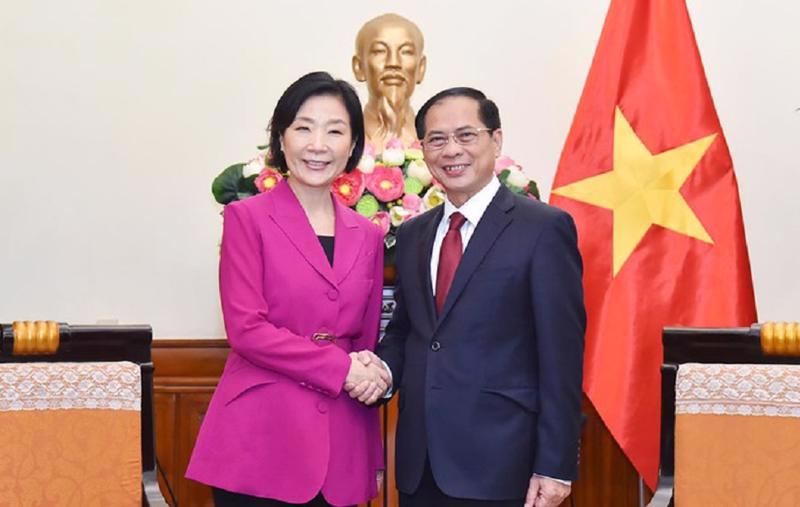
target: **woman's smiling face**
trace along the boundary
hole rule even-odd
[[[281,146],[285,156],[286,164],[295,182],[312,187],[329,187],[335,178],[343,172],[353,148],[353,143],[348,113],[342,100],[338,97],[331,95],[320,95],[310,97],[303,103],[293,121],[281,136]]]

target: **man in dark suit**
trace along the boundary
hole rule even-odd
[[[502,149],[502,134],[497,106],[474,88],[452,88],[435,95],[419,111],[415,124],[427,165],[447,193],[446,203],[402,225],[397,235],[395,311],[376,353],[392,373],[393,392],[399,395],[399,416],[396,438],[397,483],[402,506],[557,506],[568,494],[577,469],[585,311],[583,303],[582,266],[573,219],[563,211],[511,192],[496,179],[493,166]],[[355,389],[350,394],[371,403],[383,394]]]

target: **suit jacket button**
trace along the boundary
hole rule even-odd
[[[332,301],[334,301],[338,299],[339,294],[338,290],[334,289],[330,289],[327,294],[328,298]]]
[[[328,405],[326,401],[319,401],[317,405],[318,411],[323,414],[327,412],[328,410]]]
[[[431,350],[435,352],[436,351],[440,350],[441,346],[440,342],[435,340],[434,340],[431,345]]]

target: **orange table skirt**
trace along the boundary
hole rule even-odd
[[[0,412],[0,506],[30,507],[37,506],[81,507],[141,506],[141,489],[140,412],[132,410],[73,409],[69,410],[29,410]]]

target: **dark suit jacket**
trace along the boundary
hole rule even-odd
[[[574,479],[577,467],[585,315],[582,285],[582,266],[572,217],[557,208],[513,194],[502,186],[477,226],[461,260],[441,316],[436,315],[430,276],[430,259],[436,229],[444,210],[440,206],[406,223],[399,229],[397,247],[396,308],[377,353],[391,367],[395,389],[399,394],[399,417],[396,438],[397,485],[400,491],[412,494],[418,487],[427,453],[437,485],[449,496],[491,500],[524,498],[532,472],[561,479]]]

